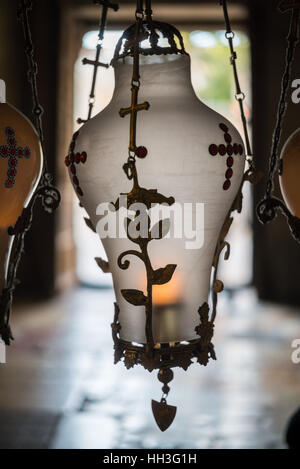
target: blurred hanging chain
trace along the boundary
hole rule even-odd
[[[30,83],[31,87],[33,103],[33,113],[35,122],[35,126],[38,132],[40,139],[42,147],[44,142],[42,124],[42,116],[44,111],[42,107],[39,102],[37,86],[37,72],[38,74],[37,64],[35,60],[31,33],[28,14],[29,14],[29,10],[32,10],[32,0],[26,0],[21,2],[17,13],[18,15],[18,19],[22,21],[24,35],[25,47],[25,51],[28,63],[28,79]]]
[[[99,29],[95,60],[90,60],[85,57],[82,61],[83,65],[93,65],[93,72],[91,89],[89,97],[88,106],[89,106],[87,119],[78,118],[76,122],[79,124],[85,123],[92,118],[92,113],[95,101],[95,90],[98,71],[99,67],[107,68],[111,65],[100,62],[100,56],[103,45],[103,42],[107,19],[108,10],[111,9],[116,12],[118,11],[120,5],[112,3],[108,0],[93,0],[93,4],[102,5],[102,13],[99,24]]]
[[[295,58],[295,51],[299,38],[299,23],[300,1],[294,2],[281,1],[279,5],[279,11],[282,13],[292,9],[292,13],[287,41],[286,57],[285,68],[281,85],[281,92],[276,119],[276,123],[272,139],[272,146],[269,167],[269,174],[266,187],[265,198],[269,198],[271,195],[274,188],[274,176],[279,160],[279,147],[282,131],[283,122],[288,104],[287,95],[289,88],[291,77],[292,66]]]
[[[300,1],[290,0],[281,0],[278,6],[279,11],[282,13],[292,10],[291,18],[287,40],[285,64],[281,85],[281,89],[276,118],[276,122],[273,134],[271,153],[269,163],[269,172],[264,197],[259,203],[256,210],[259,221],[264,224],[273,220],[276,216],[276,211],[279,210],[287,219],[288,225],[295,240],[300,242],[300,219],[291,213],[284,202],[278,198],[273,196],[274,186],[274,178],[277,167],[280,174],[280,163],[279,146],[281,138],[284,119],[288,104],[288,91],[290,86],[292,67],[295,57],[295,50],[299,40]]]
[[[50,213],[58,207],[61,198],[58,190],[51,184],[52,180],[52,176],[48,173],[47,160],[45,156],[44,139],[42,122],[42,118],[44,111],[39,101],[39,97],[37,85],[37,79],[38,69],[33,46],[32,37],[29,21],[29,11],[31,11],[33,7],[33,0],[21,0],[18,7],[17,15],[22,24],[24,35],[24,46],[28,64],[28,80],[30,84],[32,93],[34,123],[39,136],[44,157],[43,160],[43,172],[37,190],[28,207],[32,207],[37,197],[41,197],[44,209]],[[11,230],[12,234],[15,234],[15,228]],[[21,229],[23,232],[23,225],[21,222]],[[23,219],[23,215],[19,218]]]
[[[41,198],[44,209],[48,212],[52,213],[59,205],[61,198],[59,191],[52,184],[52,178],[47,169],[47,163],[45,158],[43,158],[43,168],[42,175],[36,190],[29,203],[23,210],[15,225],[8,228],[8,234],[13,237],[13,242],[9,261],[6,284],[0,298],[0,335],[7,346],[13,338],[10,326],[10,316],[14,290],[18,282],[16,278],[18,268],[24,249],[24,241],[25,235],[30,229],[33,218],[33,208],[38,197]],[[42,124],[43,109],[39,101],[37,82],[37,75],[38,71],[37,64],[35,57],[29,21],[29,11],[32,10],[33,4],[32,0],[21,0],[19,4],[17,14],[18,18],[22,23],[24,35],[25,52],[28,64],[28,79],[31,86],[33,105],[34,124],[38,133],[43,154],[44,156],[44,138]]]
[[[230,18],[229,17],[227,5],[227,0],[220,0],[220,4],[223,8],[224,16],[226,27],[226,31],[225,36],[228,41],[231,54],[230,60],[231,66],[232,64],[236,90],[235,99],[239,102],[240,112],[244,134],[246,146],[247,156],[247,161],[251,169],[254,169],[253,153],[252,152],[249,136],[246,115],[245,117],[244,104],[245,94],[241,90],[236,61],[237,61],[237,54],[235,50],[233,45],[234,33],[231,28]]]

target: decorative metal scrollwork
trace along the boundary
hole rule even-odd
[[[139,54],[146,56],[153,55],[184,54],[186,54],[181,33],[172,25],[162,22],[146,19],[141,22],[141,30],[138,39],[138,48]],[[125,30],[118,42],[112,63],[115,63],[118,59],[123,59],[128,56],[133,56],[134,52],[134,45],[135,23]],[[169,43],[167,46],[159,45],[160,41]],[[149,46],[143,47],[143,42],[148,42]]]

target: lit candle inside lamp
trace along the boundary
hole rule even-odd
[[[153,323],[154,337],[157,337],[160,331],[166,331],[167,335],[176,337],[178,334],[178,323],[175,316],[180,314],[183,307],[181,299],[182,295],[182,283],[180,280],[180,272],[175,272],[171,281],[163,285],[153,285]],[[163,341],[164,341],[162,336],[162,340],[154,346],[158,349]],[[174,341],[168,341],[170,346],[174,346],[176,342]]]

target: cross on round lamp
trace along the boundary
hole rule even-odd
[[[0,247],[0,292],[4,289],[5,285],[10,249],[14,238],[8,234],[8,229],[15,225],[23,210],[28,204],[36,188],[41,175],[43,159],[39,138],[35,129],[29,120],[19,111],[13,106],[6,102],[5,93],[5,84],[1,79],[0,126]]]

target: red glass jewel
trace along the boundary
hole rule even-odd
[[[227,153],[230,157],[233,153],[233,147],[230,143],[227,147]]]
[[[228,168],[225,174],[226,179],[231,179],[231,178],[233,175],[233,170],[230,168]]]
[[[230,155],[227,159],[227,165],[228,167],[232,167],[234,162],[232,155],[231,157]]]
[[[228,190],[230,188],[231,184],[230,179],[229,181],[228,179],[224,182],[223,187],[224,190]]]
[[[228,128],[224,123],[220,123],[222,124],[219,124],[220,129],[226,133],[227,133],[229,129]]]
[[[143,146],[141,146],[137,148],[135,152],[136,156],[140,158],[145,158],[147,156],[148,152],[147,148]]]
[[[87,158],[87,154],[86,152],[82,152],[80,156],[81,162],[84,163],[86,162]]]
[[[226,148],[224,144],[220,144],[222,145],[219,145],[219,149],[217,150],[219,150],[219,154],[222,156],[224,156],[226,153]]]
[[[232,139],[232,138],[229,133],[225,133],[224,138],[227,143],[231,143]]]
[[[218,146],[214,144],[211,144],[209,147],[209,153],[213,156],[217,155],[218,151]]]

